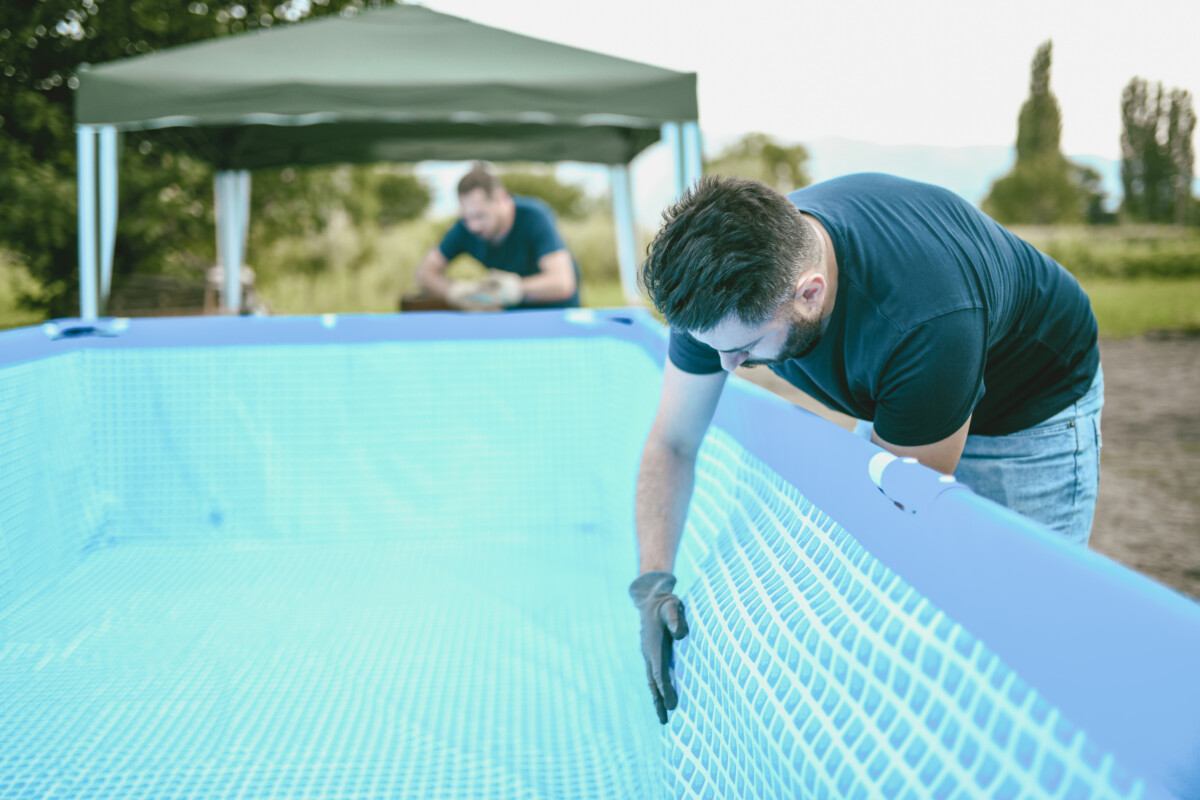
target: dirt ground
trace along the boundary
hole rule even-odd
[[[1102,340],[1100,348],[1105,377],[1106,400],[1102,416],[1102,446],[1100,492],[1090,547],[1189,596],[1200,600],[1200,373],[1200,337],[1151,337],[1129,340]],[[742,376],[846,427],[854,421],[820,406],[764,368],[738,371]]]

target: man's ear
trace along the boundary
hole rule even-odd
[[[825,276],[818,272],[809,272],[802,276],[797,285],[794,297],[794,303],[797,310],[810,314],[814,311],[819,311],[823,309],[827,286]]]

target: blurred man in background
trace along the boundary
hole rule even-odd
[[[511,196],[486,164],[477,161],[457,186],[461,217],[446,235],[440,245],[430,250],[417,269],[417,280],[427,293],[455,308],[466,310],[483,310],[578,307],[579,303],[579,275],[577,266],[558,232],[554,215],[550,208],[537,199]],[[445,276],[446,267],[454,258],[464,253],[473,257],[490,271],[482,280],[454,281]]]

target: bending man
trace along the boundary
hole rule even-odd
[[[758,181],[705,177],[669,210],[642,269],[643,285],[672,328],[659,408],[643,453],[635,502],[641,573],[629,589],[642,614],[642,644],[653,698],[661,723],[677,702],[670,676],[671,641],[688,635],[672,572],[693,485],[696,456],[729,372],[740,366],[763,365],[829,407],[855,417],[874,443],[899,456],[910,456],[1083,546],[1089,537],[1097,493],[1103,384],[1094,315],[1085,292],[1065,269],[949,191],[884,174],[842,177],[783,196]],[[796,453],[799,458],[820,458],[820,453]]]

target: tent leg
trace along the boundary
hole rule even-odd
[[[687,186],[692,186],[700,179],[703,170],[702,153],[702,142],[699,128],[697,122],[685,122],[682,126],[684,181]]]
[[[251,173],[247,170],[242,170],[237,173],[238,177],[238,197],[239,201],[238,218],[241,246],[244,261],[248,250],[248,243],[250,208],[251,180]]]
[[[218,261],[224,268],[224,282],[221,309],[224,313],[239,313],[241,308],[242,231],[239,222],[240,208],[237,173],[232,171],[218,171],[214,177],[214,191],[217,221],[217,243]]]
[[[99,129],[100,251],[101,280],[100,285],[100,303],[105,306],[110,294],[114,257],[116,228],[118,211],[118,161],[117,130],[110,125]]]
[[[678,199],[682,194],[686,186],[684,170],[682,136],[679,123],[668,122],[662,125],[661,132],[663,142],[668,149],[671,166],[671,175],[673,182],[673,198]]]
[[[618,261],[621,280],[626,302],[630,304],[639,304],[639,297],[636,273],[636,252],[630,172],[628,165],[615,165],[610,168],[610,183],[612,194],[614,223],[616,232]]]
[[[97,295],[96,204],[96,154],[95,131],[91,126],[77,126],[78,253],[79,263],[80,317],[85,320],[96,320],[98,311]]]

